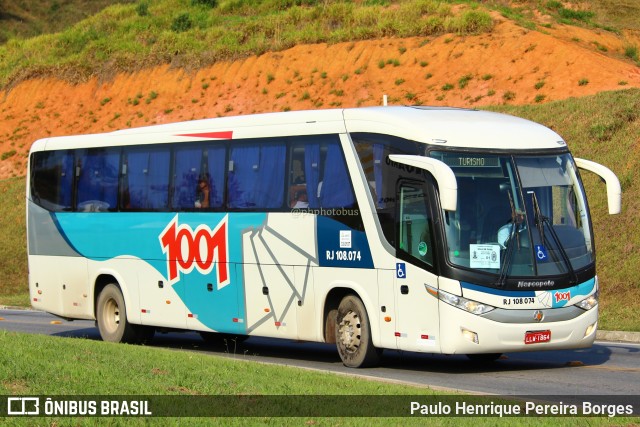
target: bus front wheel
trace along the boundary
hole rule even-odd
[[[116,284],[112,283],[106,286],[100,293],[98,297],[97,304],[96,318],[99,331],[103,341],[111,342],[140,343],[149,341],[153,338],[154,329],[149,327],[129,323],[127,319],[125,301],[120,289]]]
[[[370,325],[365,307],[361,300],[357,297],[353,295],[347,295],[342,300],[338,308],[337,313],[335,332],[336,345],[340,356],[344,365],[348,367],[359,368],[373,366],[379,362],[381,351],[375,348],[372,342]]]

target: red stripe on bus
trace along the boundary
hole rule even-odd
[[[223,131],[219,132],[209,132],[199,133],[183,134],[179,134],[176,136],[194,137],[199,138],[203,138],[226,139],[232,139],[233,131]]]

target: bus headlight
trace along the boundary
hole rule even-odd
[[[472,300],[451,294],[442,290],[439,290],[425,284],[426,291],[444,302],[455,307],[466,311],[473,314],[480,315],[491,311],[495,309],[495,307]]]
[[[595,293],[584,299],[576,304],[575,305],[581,308],[586,311],[590,310],[595,307],[598,303],[599,296],[599,292],[597,290]]]

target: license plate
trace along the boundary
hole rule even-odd
[[[525,333],[524,344],[531,344],[549,342],[551,338],[551,330],[545,330],[543,331],[528,331]]]

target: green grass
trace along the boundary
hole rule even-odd
[[[592,10],[597,14],[592,20],[604,28],[627,29],[640,30],[640,2],[633,0],[596,0],[590,2]],[[572,0],[572,3],[578,3],[579,0]]]
[[[13,37],[30,37],[60,31],[94,14],[108,6],[112,5],[115,1],[107,0],[24,0],[20,1],[10,0],[0,0],[0,44]],[[119,3],[130,3],[136,0],[120,0]]]
[[[292,396],[294,400],[313,405],[320,395],[343,395],[345,400],[341,406],[349,409],[349,403],[367,401],[368,396],[385,396],[374,401],[380,405],[392,405],[388,408],[396,414],[399,409],[394,402],[403,401],[402,394],[426,401],[455,393],[346,376],[246,361],[242,355],[216,356],[158,348],[122,345],[81,339],[22,334],[0,331],[0,395],[50,396],[55,395],[120,396],[131,395],[196,396],[193,401],[197,402],[198,396],[243,396],[251,403],[251,397]],[[611,420],[606,417],[576,418],[529,417],[500,419],[496,417],[460,418],[419,417],[373,418],[326,418],[315,416],[298,417],[210,418],[147,418],[10,418],[0,419],[6,425],[175,425],[178,420],[180,425],[249,425],[392,426],[417,425],[454,426],[493,426],[497,425],[522,426],[593,426],[610,425]],[[487,398],[458,395],[460,400],[471,403],[479,398],[484,404],[501,398],[493,396]],[[615,418],[616,425],[631,425],[637,418]],[[380,407],[370,408],[380,414]],[[120,369],[126,365],[133,369]],[[412,399],[408,397],[407,408]]]
[[[274,0],[266,1],[244,0],[222,1],[214,8],[194,1],[158,0],[141,9],[140,4],[116,4],[54,34],[45,34],[28,39],[12,38],[0,47],[0,88],[27,78],[50,75],[77,81],[93,75],[129,71],[166,63],[192,69],[212,64],[220,60],[231,60],[240,57],[285,49],[301,43],[338,42],[389,37],[423,36],[451,32],[461,34],[488,32],[494,25],[487,9],[470,8],[454,13],[452,5],[433,0],[418,0],[396,1],[394,7],[339,0],[329,2],[317,0],[283,2]]]
[[[494,24],[489,11],[495,10],[527,29],[536,29],[535,17],[537,13],[550,14],[556,22],[602,28],[618,32],[625,28],[640,29],[640,4],[631,0],[557,1],[520,0],[508,4],[500,0],[492,0],[482,3],[466,0],[395,0],[391,1],[307,0],[234,0],[204,1],[197,0],[121,1],[110,6],[108,1],[68,0],[26,0],[19,2],[0,0],[0,63],[0,89],[30,78],[53,76],[75,82],[94,76],[107,77],[119,72],[129,72],[158,65],[169,64],[189,70],[197,69],[217,62],[286,49],[298,44],[327,42],[331,43],[392,37],[421,37],[454,33],[462,35],[490,32]]]
[[[29,304],[26,259],[26,235],[24,230],[26,226],[25,213],[25,178],[13,178],[0,181],[0,227],[4,231],[0,248],[0,271],[2,279],[0,283],[0,305],[9,305],[24,306]]]

